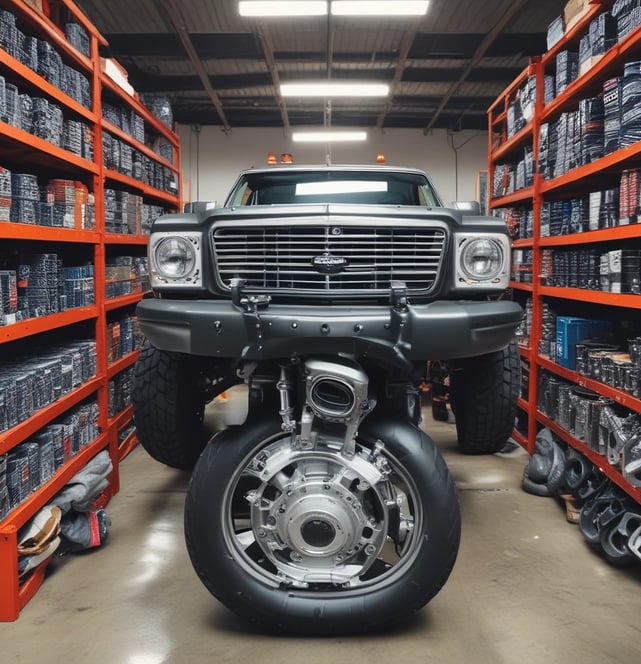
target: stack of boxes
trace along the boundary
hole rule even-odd
[[[140,293],[148,291],[150,287],[147,261],[146,257],[134,256],[117,256],[107,259],[105,279],[105,298],[110,299],[134,293]]]
[[[149,234],[152,221],[164,213],[164,208],[144,203],[142,196],[123,191],[111,189],[105,189],[104,193],[105,199],[105,230],[110,233],[139,235],[144,234]]]
[[[74,409],[54,423],[47,426],[21,444],[11,449],[3,458],[6,469],[5,479],[8,499],[8,511],[16,507],[53,477],[57,470],[85,447],[95,440],[100,432],[98,425],[98,406],[96,401],[91,401]],[[0,488],[0,511],[3,506],[2,496],[3,492]],[[2,470],[2,461],[0,461],[0,473]],[[0,487],[3,481],[0,474]]]
[[[84,74],[66,64],[56,49],[50,42],[40,39],[36,35],[24,34],[17,26],[16,16],[10,11],[0,10],[0,47],[7,52],[14,58],[40,75],[54,86],[60,89],[80,104],[87,108],[91,108],[91,93],[89,80]]]
[[[107,361],[110,364],[132,352],[142,345],[142,337],[136,316],[126,316],[107,324]]]
[[[103,131],[103,162],[106,169],[115,171],[143,182],[156,189],[174,194],[178,191],[177,175],[174,171],[105,131]]]
[[[109,381],[108,390],[108,411],[110,419],[114,417],[132,403],[132,399],[134,380],[134,367],[130,367],[113,378]]]
[[[46,407],[96,375],[96,340],[87,339],[69,342],[50,348],[37,350],[26,357],[21,357],[6,365],[0,380],[0,432],[10,429],[33,415],[36,411]]]
[[[20,257],[10,256],[0,257],[0,264],[4,269],[0,270],[0,325],[7,325],[30,318],[45,316],[75,307],[92,305],[95,301],[94,274],[93,264],[70,267],[64,266],[62,260],[55,254],[33,254]]]
[[[617,249],[607,251],[592,249],[572,249],[544,250],[543,255],[543,267],[541,273],[542,281],[545,285],[564,288],[576,288],[622,294],[641,294],[641,249]]]
[[[92,230],[95,226],[95,211],[94,196],[83,182],[59,179],[50,180],[44,187],[40,187],[37,176],[25,173],[11,173],[8,169],[0,167],[0,221],[55,227],[64,227],[79,230]]]

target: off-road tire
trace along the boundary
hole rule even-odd
[[[465,454],[491,454],[500,451],[509,438],[514,426],[521,383],[519,354],[516,342],[512,341],[507,347],[500,351],[451,363],[450,388],[450,398],[456,421],[459,450]]]
[[[147,452],[156,460],[173,468],[188,470],[192,469],[206,444],[208,436],[203,426],[204,411],[207,399],[207,393],[203,386],[203,374],[197,358],[177,353],[162,351],[145,342],[135,366],[135,375],[133,395],[134,418],[139,441]]]

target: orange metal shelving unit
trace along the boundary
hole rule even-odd
[[[66,178],[82,181],[95,196],[95,229],[87,230],[36,226],[0,221],[0,239],[4,247],[19,246],[28,253],[30,244],[52,243],[56,248],[81,249],[94,260],[95,304],[0,327],[0,344],[10,351],[12,343],[56,331],[62,336],[70,325],[94,330],[97,352],[97,373],[94,377],[7,431],[0,432],[0,455],[5,454],[33,434],[89,397],[97,398],[100,435],[60,468],[53,477],[0,520],[0,621],[15,620],[26,603],[34,596],[44,579],[47,562],[40,565],[26,580],[18,579],[18,531],[99,451],[108,450],[114,466],[108,491],[98,499],[103,506],[119,488],[118,464],[137,444],[135,430],[130,431],[133,414],[131,404],[111,418],[108,412],[108,382],[136,363],[137,350],[107,365],[107,315],[120,309],[130,312],[143,294],[137,293],[109,300],[105,298],[105,263],[109,249],[127,255],[144,256],[148,237],[141,235],[122,235],[105,232],[104,188],[123,188],[142,197],[144,202],[173,210],[180,208],[180,144],[177,134],[152,115],[136,95],[132,96],[120,88],[103,72],[98,48],[108,44],[72,0],[50,0],[47,4],[57,11],[47,16],[22,0],[0,0],[0,8],[14,13],[22,32],[47,41],[56,49],[66,64],[80,71],[90,80],[92,107],[86,108],[0,48],[0,74],[15,81],[21,91],[46,98],[61,107],[65,116],[89,124],[93,133],[94,159],[88,160],[4,122],[0,122],[0,165],[21,172],[37,172],[41,177]],[[177,191],[163,191],[130,177],[103,167],[102,131],[108,132],[176,175]],[[173,149],[173,163],[102,118],[102,101],[105,97],[143,117],[146,132],[169,142]],[[62,20],[71,19],[83,26],[90,39],[90,57],[85,56],[66,40]],[[125,439],[118,442],[121,430]]]
[[[537,409],[539,374],[544,370],[613,400],[634,412],[641,413],[641,399],[564,368],[539,352],[542,329],[542,310],[544,301],[605,307],[617,312],[628,311],[630,319],[638,320],[641,303],[641,295],[626,294],[547,286],[541,280],[543,250],[608,243],[614,247],[641,237],[641,224],[628,225],[567,235],[547,237],[540,237],[541,208],[544,201],[585,194],[612,186],[618,181],[623,169],[641,166],[641,142],[609,154],[587,165],[578,167],[559,177],[547,181],[536,171],[540,125],[556,120],[562,112],[577,110],[580,99],[591,97],[601,91],[604,80],[622,72],[625,61],[641,57],[641,26],[592,63],[591,67],[548,104],[543,104],[544,75],[554,70],[556,55],[564,49],[577,50],[581,38],[585,35],[592,20],[612,7],[613,0],[590,0],[582,17],[546,54],[535,60],[499,97],[487,112],[490,132],[488,165],[491,184],[495,165],[511,160],[518,161],[519,151],[525,146],[532,146],[535,163],[533,186],[499,197],[490,197],[490,208],[497,209],[518,205],[531,205],[533,210],[533,238],[525,240],[521,239],[513,241],[513,249],[531,249],[533,253],[533,279],[531,284],[516,282],[509,284],[518,299],[523,293],[532,298],[532,325],[528,348],[520,348],[521,357],[530,363],[528,399],[519,399],[518,407],[527,417],[527,437],[515,430],[514,439],[533,454],[536,434],[541,427],[548,427],[569,445],[583,453],[611,479],[641,504],[641,487],[632,486],[623,476],[618,467],[609,464],[606,457],[596,452]],[[506,137],[507,109],[529,76],[536,77],[536,99],[533,118],[511,138]]]

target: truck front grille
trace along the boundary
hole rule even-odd
[[[230,288],[232,278],[245,279],[247,289],[264,291],[284,290],[326,295],[332,292],[358,292],[367,291],[372,295],[387,294],[392,281],[404,281],[411,292],[428,293],[434,286],[441,264],[446,235],[443,229],[419,228],[321,226],[311,227],[292,226],[225,228],[215,229],[214,244],[217,272],[223,287]]]
[[[214,230],[213,241],[218,278],[223,287],[230,288],[232,278],[244,279],[248,290],[269,291],[292,291],[323,295],[334,292],[346,293],[367,291],[374,296],[388,293],[392,281],[406,282],[409,291],[424,294],[433,289],[441,267],[446,237],[445,231],[441,228],[362,226],[318,226],[280,225],[267,227],[223,227]]]

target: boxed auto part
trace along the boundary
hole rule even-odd
[[[619,138],[621,127],[621,111],[622,77],[615,77],[605,81],[603,85],[604,119],[604,154],[608,154],[619,149],[620,145]]]
[[[578,74],[579,57],[578,52],[565,50],[559,52],[556,57],[556,71],[555,86],[557,96],[563,92],[571,82],[577,78]]]
[[[579,104],[579,108],[581,148],[581,165],[585,165],[604,157],[604,113],[603,100],[602,96],[598,96],[580,100]]]
[[[620,194],[619,187],[602,191],[591,192],[589,196],[589,209],[588,230],[595,230],[613,227],[619,224]]]
[[[568,316],[556,316],[556,350],[555,361],[562,366],[572,370],[576,369],[576,344],[580,341],[587,339],[606,339],[611,332],[611,323],[607,321]]]
[[[549,50],[557,43],[561,40],[565,32],[564,16],[560,15],[552,21],[548,27],[546,35],[546,41],[547,49]]]
[[[603,408],[612,405],[613,401],[584,388],[578,387],[572,387],[570,391],[570,432],[578,439],[586,443],[593,450],[601,454],[605,454],[605,447],[602,447],[602,441],[599,435],[600,416]]]
[[[634,61],[625,63],[621,92],[621,123],[619,143],[620,148],[631,146],[641,140],[641,61]]]
[[[572,29],[588,11],[590,2],[587,0],[569,0],[564,7],[563,18],[566,32]]]
[[[604,12],[591,21],[588,31],[581,40],[579,51],[579,57],[580,61],[579,70],[579,75],[582,75],[591,69],[601,58],[617,41],[617,21],[610,13]]]
[[[610,11],[617,22],[617,34],[619,43],[641,23],[641,3],[637,0],[615,0]]]
[[[606,340],[597,340],[585,339],[578,342],[575,347],[576,359],[576,371],[581,374],[600,381],[602,376],[600,356],[602,352],[620,352],[619,346]]]
[[[15,270],[0,270],[0,325],[7,325],[16,322],[17,318],[18,305],[17,282],[17,276]]]
[[[604,253],[601,257],[600,269],[601,281],[601,290],[614,293],[641,294],[641,251],[632,249],[618,249]]]

